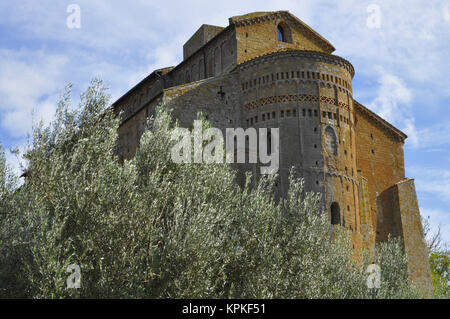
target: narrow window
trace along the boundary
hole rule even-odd
[[[324,139],[325,147],[330,154],[337,155],[337,139],[335,131],[329,126],[327,126],[324,133]]]
[[[277,33],[278,41],[285,42],[286,42],[285,39],[285,35],[283,27],[280,25],[278,25],[277,29]]]
[[[331,205],[331,224],[334,225],[339,225],[340,223],[340,212],[339,205],[337,202],[333,202]]]

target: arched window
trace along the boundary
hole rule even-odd
[[[281,21],[277,26],[277,40],[281,42],[292,43],[292,33],[290,27],[283,21]]]
[[[281,25],[278,25],[277,30],[278,41],[285,42],[286,42],[284,29],[283,28]]]
[[[333,202],[330,209],[331,211],[331,224],[334,225],[339,225],[340,223],[340,210],[339,205],[337,202]]]

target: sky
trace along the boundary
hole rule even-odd
[[[113,0],[20,0],[12,1],[0,0],[0,144],[6,149],[17,147],[24,149],[33,124],[41,120],[48,123],[52,120],[59,96],[69,82],[73,84],[74,105],[93,77],[100,77],[107,83],[113,102],[155,69],[168,66],[174,66],[182,61],[182,46],[203,23],[227,27],[229,17],[257,11],[288,10],[329,40],[336,49],[335,54],[349,60],[356,69],[353,85],[354,98],[409,135],[405,143],[405,175],[415,180],[421,214],[430,220],[433,230],[440,225],[444,241],[450,242],[450,0],[421,1],[417,0],[308,0],[213,1],[209,0],[162,1],[146,0],[117,1]],[[18,159],[7,151],[8,162],[19,170]]]

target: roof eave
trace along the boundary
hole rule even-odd
[[[174,67],[172,66],[168,67],[157,69],[152,72],[146,77],[133,87],[124,94],[111,105],[114,108],[122,101],[133,92],[136,90],[143,84],[149,80],[157,75],[160,76],[169,73]]]
[[[399,137],[402,142],[408,137],[406,134],[399,129],[394,126],[366,107],[360,103],[358,101],[354,100],[355,106],[361,108],[359,109],[370,116],[370,117],[378,122],[388,129],[397,136]]]

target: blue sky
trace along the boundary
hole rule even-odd
[[[299,0],[217,1],[204,0],[180,1],[156,1],[72,0],[68,1],[26,0],[4,1],[0,1],[0,142],[6,149],[18,145],[22,150],[26,145],[26,137],[35,121],[42,120],[47,123],[52,119],[58,98],[67,83],[73,83],[75,96],[85,89],[93,76],[101,76],[108,85],[114,101],[154,69],[178,64],[182,59],[182,46],[201,24],[227,26],[229,17],[255,11],[288,10],[328,39],[338,49],[334,53],[347,59],[354,65],[356,72],[353,84],[355,98],[408,134],[405,150],[406,175],[415,179],[422,216],[429,216],[433,226],[441,225],[444,239],[450,244],[450,53],[450,1],[391,0],[303,1]],[[77,4],[81,10],[81,28],[67,28],[67,6]],[[379,25],[374,26],[370,21],[374,14],[373,5],[379,7]],[[9,153],[8,161],[17,168],[17,160]]]

